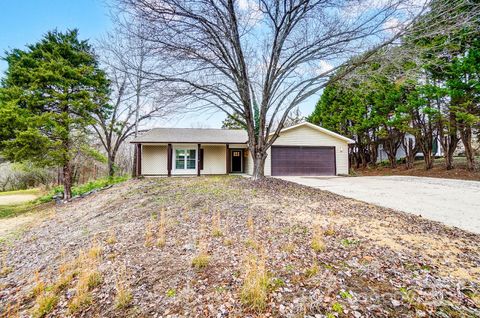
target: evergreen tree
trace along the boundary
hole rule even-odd
[[[63,171],[64,199],[71,199],[72,173],[72,160],[87,129],[92,122],[92,114],[100,108],[107,107],[108,82],[104,73],[100,68],[92,48],[87,41],[78,40],[78,29],[63,33],[56,31],[49,32],[36,44],[28,45],[26,50],[16,49],[7,53],[5,59],[9,66],[1,85],[0,92],[0,120],[2,153],[8,159],[14,161],[29,160],[40,166],[61,167]]]

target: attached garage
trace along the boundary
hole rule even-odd
[[[326,146],[322,147],[308,146],[272,146],[271,153],[271,176],[321,176],[336,175],[335,148]]]
[[[325,176],[344,175],[349,173],[349,163],[348,154],[349,144],[355,143],[353,140],[331,131],[313,124],[305,122],[297,125],[285,128],[281,131],[278,137],[268,151],[264,171],[266,176]],[[247,173],[251,174],[253,171],[253,161],[249,158]]]

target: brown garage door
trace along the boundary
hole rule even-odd
[[[325,175],[336,175],[335,152],[335,147],[297,147],[273,146],[271,152],[271,171],[273,176],[292,176]]]

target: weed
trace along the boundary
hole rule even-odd
[[[306,269],[305,274],[306,277],[310,278],[318,274],[319,270],[319,267],[317,262],[315,260],[312,265],[308,268]]]
[[[325,236],[334,236],[336,232],[333,224],[330,223],[325,231]]]
[[[288,264],[285,266],[285,270],[289,271],[290,272],[294,270],[295,268],[292,264]]]
[[[215,286],[214,288],[217,293],[222,293],[226,291],[226,288],[222,286]]]
[[[85,293],[78,294],[74,296],[70,303],[69,302],[68,307],[69,313],[73,314],[78,312],[89,306],[92,302],[92,297],[90,293],[85,292]]]
[[[344,290],[340,291],[339,296],[340,294],[341,298],[345,299],[349,299],[353,297],[351,293],[348,291],[342,291]]]
[[[342,246],[347,247],[358,244],[359,242],[358,240],[350,239],[342,239],[340,243],[341,243]]]
[[[192,259],[192,266],[197,269],[202,269],[208,266],[208,265],[210,261],[210,257],[207,252],[206,249],[205,243],[201,241],[199,241],[198,246],[199,253]]]
[[[116,280],[116,289],[115,304],[115,308],[119,309],[123,309],[128,307],[131,303],[133,299],[133,297],[128,283],[126,277],[126,269],[124,266],[119,272],[119,273]]]
[[[409,288],[401,287],[399,290],[402,295],[402,299],[408,303],[410,305],[412,305],[415,301],[415,292]]]
[[[333,311],[339,314],[343,313],[343,307],[340,303],[336,302],[334,303],[333,303],[332,307],[332,311]]]
[[[98,241],[99,240],[94,239],[91,245],[89,250],[87,252],[87,256],[90,260],[94,261],[97,261],[100,257],[101,256],[102,248]]]
[[[269,290],[274,291],[281,287],[285,286],[285,281],[280,278],[275,277],[271,279],[269,283]]]
[[[44,317],[50,313],[55,307],[58,301],[58,296],[52,293],[43,293],[36,298],[36,303],[34,307],[32,315],[36,318],[40,318]]]
[[[269,278],[264,258],[253,254],[250,254],[247,258],[245,264],[245,274],[242,288],[241,289],[241,301],[252,309],[258,311],[264,310],[267,304],[269,282]]]
[[[169,289],[168,291],[167,289],[166,296],[169,297],[175,297],[176,295],[176,290],[174,289]]]
[[[311,245],[312,249],[316,252],[320,252],[324,250],[325,249],[325,245],[323,236],[323,232],[320,224],[318,223],[314,224],[314,228],[313,229]]]

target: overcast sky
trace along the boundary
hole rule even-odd
[[[111,28],[108,5],[106,0],[0,0],[0,52],[3,56],[4,52],[16,48],[24,49],[25,45],[34,43],[40,39],[47,31],[55,29],[62,31],[75,28],[79,29],[81,39],[90,39],[92,43]],[[196,113],[185,113],[165,121],[152,122],[148,126],[190,127],[219,128],[225,116],[223,113],[215,111]],[[300,109],[303,115],[308,115],[313,111],[318,95],[301,105]],[[2,76],[8,65],[2,60],[0,64],[0,72]]]

